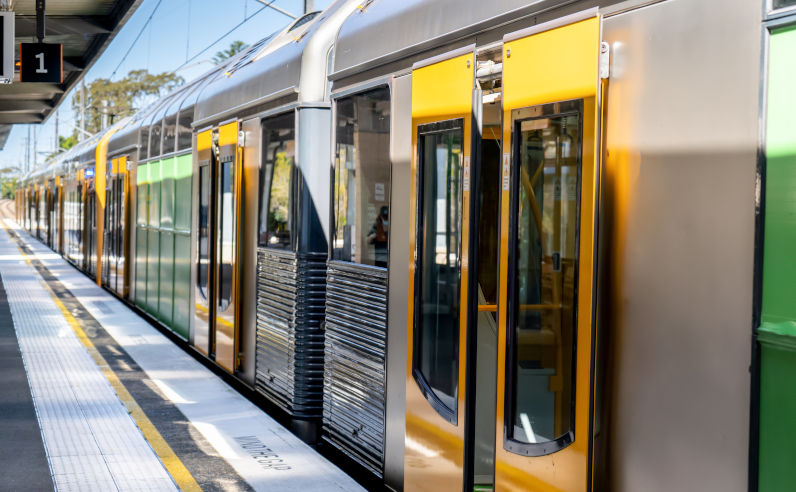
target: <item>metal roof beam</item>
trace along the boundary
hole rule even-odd
[[[0,91],[0,96],[14,96],[23,95],[46,94],[60,94],[64,92],[63,88],[60,84],[46,83],[31,83],[33,82],[23,83],[15,82],[15,83],[2,86],[2,91]],[[0,112],[2,111],[2,107],[0,107]]]
[[[47,16],[46,31],[46,36],[79,35],[81,36],[86,35],[107,34],[111,32],[112,27],[111,22],[107,17],[101,16]],[[20,37],[36,37],[36,16],[16,16],[15,27],[16,31],[15,36]]]
[[[17,113],[8,113],[2,112],[0,115],[0,124],[28,124],[41,123],[44,118],[42,114],[24,113],[21,114]]]
[[[51,100],[5,100],[0,103],[0,108],[3,113],[37,113],[41,114],[44,111],[53,109],[53,104]]]

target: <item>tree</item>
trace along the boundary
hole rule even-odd
[[[19,171],[19,168],[15,167],[7,167],[0,170],[0,198],[4,198],[13,199],[15,191],[16,185],[18,179],[16,175]]]
[[[77,142],[76,130],[73,134],[68,137],[66,137],[59,135],[59,142],[58,149],[54,152],[48,155],[45,159],[46,162],[58,154],[63,151],[68,150],[74,146]]]
[[[68,150],[74,146],[78,142],[75,134],[68,137],[59,136],[59,149]]]
[[[211,59],[216,66],[226,61],[246,49],[248,45],[240,40],[236,40],[231,43],[229,47],[225,50],[220,51]]]
[[[184,79],[172,72],[165,72],[158,74],[151,74],[145,69],[131,70],[126,77],[117,81],[102,78],[92,81],[86,88],[86,116],[85,131],[92,133],[96,133],[102,129],[103,115],[107,115],[107,125],[113,124],[117,120],[133,114],[151,99],[166,94],[184,83]],[[72,99],[72,105],[76,113],[80,113],[81,93],[79,88]]]

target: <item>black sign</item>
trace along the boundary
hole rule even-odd
[[[39,82],[62,83],[63,79],[62,44],[28,43],[22,43],[20,46],[20,82]]]

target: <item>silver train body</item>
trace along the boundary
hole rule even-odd
[[[598,490],[748,490],[756,471],[751,388],[753,298],[763,19],[766,11],[759,2],[742,0],[582,1],[337,0],[324,12],[308,16],[102,134],[57,157],[45,170],[25,176],[20,187],[24,226],[89,274],[97,277],[106,287],[143,310],[281,409],[302,437],[331,444],[392,489],[402,490],[425,456],[406,435],[410,286],[416,253],[413,238],[413,65],[472,45],[475,56],[498,49],[507,34],[597,7],[602,41],[610,47],[610,73],[603,98],[603,152],[600,176],[595,308],[599,339],[593,467],[588,487]],[[340,227],[340,175],[368,152],[387,169],[354,196],[371,204],[350,228]],[[104,227],[97,228],[96,179],[85,170],[99,170],[98,156],[105,158]],[[496,465],[494,460],[458,465],[457,472],[488,476]],[[477,360],[480,373],[502,385],[493,360]],[[500,125],[501,112],[483,112],[484,125]],[[477,342],[491,347],[497,343],[493,335]]]

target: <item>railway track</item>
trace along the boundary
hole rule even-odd
[[[8,199],[0,199],[0,217],[4,218],[13,219],[15,216],[15,201]]]

